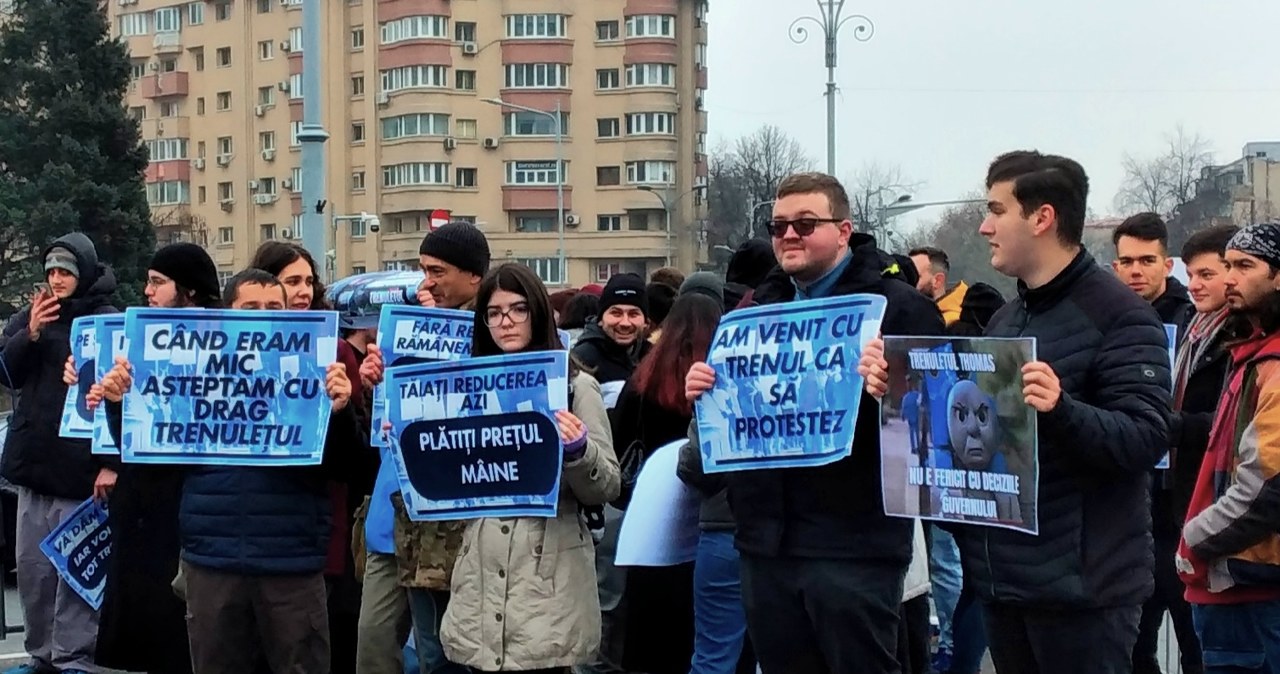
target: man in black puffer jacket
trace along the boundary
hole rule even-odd
[[[971,578],[985,609],[993,660],[999,672],[1088,672],[1092,674],[1128,673],[1142,602],[1152,593],[1152,542],[1148,495],[1149,470],[1166,450],[1170,401],[1170,368],[1162,324],[1152,306],[1103,269],[1081,245],[1088,181],[1083,168],[1072,159],[1033,152],[1012,152],[994,160],[987,177],[989,214],[979,231],[991,244],[993,267],[1019,280],[1017,297],[994,315],[984,334],[990,337],[1037,337],[1037,362],[1024,367],[1024,396],[1038,412],[1039,471],[1038,536],[997,528],[961,527],[958,536],[966,578]]]
[[[821,467],[748,470],[723,474],[736,527],[735,544],[741,555],[742,593],[751,640],[764,672],[889,674],[900,671],[896,657],[899,611],[906,571],[912,555],[913,521],[884,515],[880,474],[880,408],[874,397],[862,395],[850,457]],[[853,233],[847,194],[838,181],[824,174],[810,173],[789,176],[779,187],[770,229],[779,264],[756,289],[753,299],[761,305],[868,293],[888,299],[881,330],[892,335],[942,335],[945,327],[936,305],[896,275],[894,258],[876,248],[871,236]],[[696,363],[686,379],[686,393],[694,400],[713,386],[716,372],[704,363]],[[690,444],[700,447],[696,420],[690,427]]]
[[[44,253],[44,268],[50,292],[38,291],[31,306],[12,317],[0,340],[0,383],[20,395],[10,423],[0,474],[19,488],[16,552],[19,590],[25,619],[25,646],[35,669],[98,671],[93,663],[98,626],[98,615],[59,578],[40,548],[40,543],[69,513],[94,494],[96,480],[112,462],[92,457],[89,440],[59,437],[59,428],[67,387],[62,380],[63,367],[70,353],[71,321],[86,315],[118,313],[109,300],[117,285],[111,270],[100,264],[92,241],[82,233],[71,233],[56,240]]]

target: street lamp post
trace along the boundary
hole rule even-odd
[[[555,131],[557,195],[558,243],[558,252],[559,280],[561,285],[567,285],[565,230],[564,185],[562,110],[561,100],[557,97],[555,111],[547,111],[512,103],[495,98],[489,98],[482,101],[496,106],[518,110],[548,117],[552,119]]]
[[[303,246],[315,256],[325,253],[324,210],[326,202],[324,195],[326,166],[325,143],[329,136],[322,125],[324,102],[322,87],[324,39],[320,28],[326,5],[319,0],[305,0],[302,4],[302,32],[303,70],[302,74],[303,120],[296,138],[301,146],[300,186],[303,206],[300,221]]]
[[[809,36],[809,31],[803,24],[810,21],[822,30],[825,46],[825,63],[828,74],[826,87],[827,109],[827,172],[833,176],[836,172],[836,124],[835,120],[836,102],[836,89],[835,72],[837,65],[838,34],[845,24],[851,21],[855,22],[853,38],[861,42],[869,41],[874,33],[874,25],[868,17],[861,15],[842,16],[845,0],[817,0],[819,11],[818,16],[803,16],[795,20],[789,28],[792,41],[797,44],[805,43]]]
[[[380,219],[375,215],[371,215],[366,212],[362,212],[358,215],[335,215],[331,217],[330,235],[332,244],[325,252],[327,272],[326,284],[333,284],[337,279],[337,256],[336,252],[338,241],[338,225],[342,222],[363,222],[366,226],[366,237],[370,231],[377,233],[380,226]]]
[[[651,185],[640,185],[636,189],[653,194],[658,198],[663,205],[665,217],[666,249],[665,266],[670,267],[672,263],[672,236],[671,217],[672,209],[686,196],[707,187],[703,185],[696,185],[688,191],[680,195],[674,201],[669,201],[663,193],[656,190]]]

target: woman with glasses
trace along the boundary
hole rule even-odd
[[[619,471],[612,444],[608,419],[598,382],[571,359],[569,410],[557,412],[556,419],[563,444],[563,472],[557,514],[554,518],[485,518],[468,521],[452,578],[451,597],[442,622],[441,639],[448,660],[482,671],[566,672],[569,667],[589,662],[599,645],[601,627],[593,543],[578,506],[600,505],[618,496]],[[472,356],[484,356],[564,349],[556,329],[547,291],[535,274],[524,265],[507,263],[489,272],[477,290]]]

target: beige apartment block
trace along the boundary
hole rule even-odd
[[[487,234],[494,260],[522,260],[552,286],[601,282],[620,270],[646,273],[668,262],[689,271],[705,259],[706,111],[707,0],[328,0],[323,21],[323,124],[327,133],[326,218],[335,241],[329,263],[337,275],[417,266],[418,243],[431,228],[449,219],[474,221]],[[112,29],[129,45],[134,77],[128,99],[152,154],[146,177],[159,240],[191,239],[207,244],[224,276],[246,265],[254,249],[266,239],[301,239],[300,149],[295,138],[302,121],[302,0],[111,0]],[[499,107],[485,98],[563,114],[566,279],[559,268],[554,116]],[[363,213],[380,217],[377,233],[358,220],[342,218]]]

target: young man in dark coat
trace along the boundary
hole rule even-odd
[[[1018,296],[994,315],[985,332],[988,337],[1037,337],[1037,360],[1023,367],[1024,401],[1038,412],[1038,536],[990,527],[956,526],[966,579],[971,580],[983,604],[993,660],[999,672],[1128,674],[1142,605],[1152,592],[1152,539],[1148,497],[1149,471],[1167,448],[1170,401],[1170,367],[1163,326],[1151,305],[1099,266],[1081,244],[1088,185],[1083,167],[1068,158],[1032,152],[1012,152],[995,159],[988,172],[988,214],[978,232],[990,242],[993,268],[1018,280]],[[886,364],[875,343],[866,350],[861,365],[870,391],[883,394]]]
[[[64,363],[70,354],[71,321],[83,316],[118,312],[109,302],[117,284],[111,271],[99,262],[95,247],[86,235],[76,232],[59,238],[43,253],[47,289],[37,290],[30,307],[12,316],[0,340],[0,383],[16,392],[18,402],[11,418],[0,475],[19,487],[16,552],[19,591],[25,620],[24,647],[33,660],[17,672],[74,671],[95,672],[94,655],[99,615],[64,582],[39,547],[42,540],[97,489],[114,483],[115,475],[109,463],[92,456],[89,440],[59,437],[59,428],[67,386],[63,382]]]
[[[851,456],[823,467],[752,470],[723,474],[736,525],[735,544],[741,555],[741,582],[750,638],[761,666],[768,673],[850,672],[888,674],[900,671],[896,656],[899,614],[905,576],[912,554],[913,521],[884,515],[881,497],[879,405],[871,395],[862,395]],[[779,187],[769,228],[779,264],[756,289],[753,299],[761,305],[866,293],[882,295],[888,300],[882,331],[896,335],[943,335],[945,325],[935,304],[889,270],[896,260],[877,248],[871,236],[854,232],[847,193],[835,178],[815,172],[788,176]],[[705,363],[696,363],[686,377],[686,395],[695,400],[714,386],[716,372]],[[690,426],[690,443],[699,446],[696,422]]]

